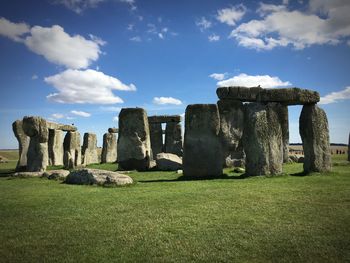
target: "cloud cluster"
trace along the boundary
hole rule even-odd
[[[73,110],[70,112],[74,115],[82,117],[90,117],[91,115],[90,113],[82,111]]]
[[[214,79],[217,80],[221,81],[219,80],[224,80],[227,74],[228,73],[213,73],[208,76]]]
[[[4,18],[0,18],[0,35],[7,37],[14,41],[18,42],[22,42],[23,41],[22,36],[25,34],[30,32],[30,27],[25,23],[14,23]]]
[[[325,96],[320,98],[320,104],[326,104],[335,103],[339,101],[344,100],[350,99],[350,86],[348,87],[347,87],[343,90],[335,92],[330,93]]]
[[[216,18],[222,23],[224,23],[230,26],[235,26],[237,21],[241,20],[244,15],[246,12],[246,7],[242,4],[228,8],[225,8],[217,11],[217,15]]]
[[[153,103],[159,105],[170,105],[168,104],[175,105],[180,105],[182,104],[181,100],[171,97],[154,97],[153,99]]]
[[[84,70],[77,70],[69,69],[61,73],[45,78],[45,82],[55,87],[58,91],[58,93],[54,93],[47,96],[50,101],[61,103],[73,103],[106,104],[123,103],[123,100],[119,97],[113,94],[112,90],[131,91],[135,91],[136,87],[132,84],[128,85],[123,84],[121,81],[114,77],[106,75],[104,73],[90,69]]]
[[[284,87],[289,86],[292,84],[290,82],[286,81],[284,82],[277,77],[272,77],[268,75],[249,75],[242,73],[241,74],[225,80],[220,81],[216,84],[220,87],[236,86],[255,87],[260,85],[263,88],[269,88]]]
[[[312,45],[333,44],[337,44],[350,37],[350,5],[350,1],[346,0],[327,1],[323,0],[310,0],[308,10],[305,11],[289,10],[286,5],[277,5],[261,3],[257,11],[263,18],[259,20],[254,19],[241,24],[231,32],[230,37],[236,39],[239,45],[249,48],[260,50],[269,50],[280,46],[284,47],[290,45],[297,49],[302,49]]]

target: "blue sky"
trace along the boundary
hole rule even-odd
[[[317,90],[322,97],[320,105],[326,112],[329,119],[331,142],[347,143],[350,126],[350,7],[349,0],[271,1],[237,1],[93,0],[35,0],[31,1],[3,0],[0,4],[0,82],[1,88],[0,105],[0,148],[17,148],[17,143],[11,128],[11,122],[26,115],[37,115],[62,123],[74,123],[81,133],[94,131],[98,136],[98,145],[102,145],[102,136],[108,128],[118,126],[117,117],[122,107],[144,107],[149,115],[160,114],[183,114],[187,105],[195,103],[217,103],[216,88],[221,85],[260,85],[267,88],[295,86]],[[293,105],[290,109],[290,142],[299,142],[298,121],[301,107]]]

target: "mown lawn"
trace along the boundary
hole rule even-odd
[[[44,179],[15,179],[7,177],[0,178],[0,262],[192,262],[350,262],[350,166],[345,155],[336,157],[334,171],[325,175],[315,174],[301,177],[302,164],[288,164],[284,166],[285,176],[243,178],[229,170],[224,170],[227,175],[224,179],[190,181],[182,180],[180,175],[173,172],[134,172],[129,175],[138,182],[131,187],[111,188],[69,185]],[[116,169],[116,164],[98,166],[107,169]]]

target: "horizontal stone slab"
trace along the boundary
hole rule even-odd
[[[47,125],[48,129],[61,130],[66,132],[71,131],[77,131],[77,127],[76,127],[72,125],[61,124],[52,122],[48,122],[47,120]]]
[[[108,131],[110,133],[118,133],[119,129],[117,128],[109,128]]]
[[[244,102],[278,102],[287,105],[297,105],[314,104],[319,102],[320,98],[319,93],[315,91],[305,89],[295,88],[286,88],[268,89],[264,89],[260,87],[243,87],[235,86],[233,87],[222,87],[218,88],[216,92],[219,99],[227,99],[238,100]]]
[[[149,116],[148,118],[148,122],[151,123],[160,123],[177,122],[181,122],[181,116],[179,115],[158,115],[154,116]]]

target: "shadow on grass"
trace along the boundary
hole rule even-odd
[[[191,177],[185,176],[183,175],[175,179],[165,179],[145,180],[138,180],[138,182],[145,183],[165,182],[170,182],[189,181],[195,181],[212,180],[225,179],[236,180],[249,178],[251,176],[249,176],[245,174],[235,175],[221,174],[223,175],[212,177],[205,176]]]
[[[310,173],[308,172],[303,171],[301,172],[295,173],[291,173],[290,176],[293,176],[302,177],[310,175]]]

